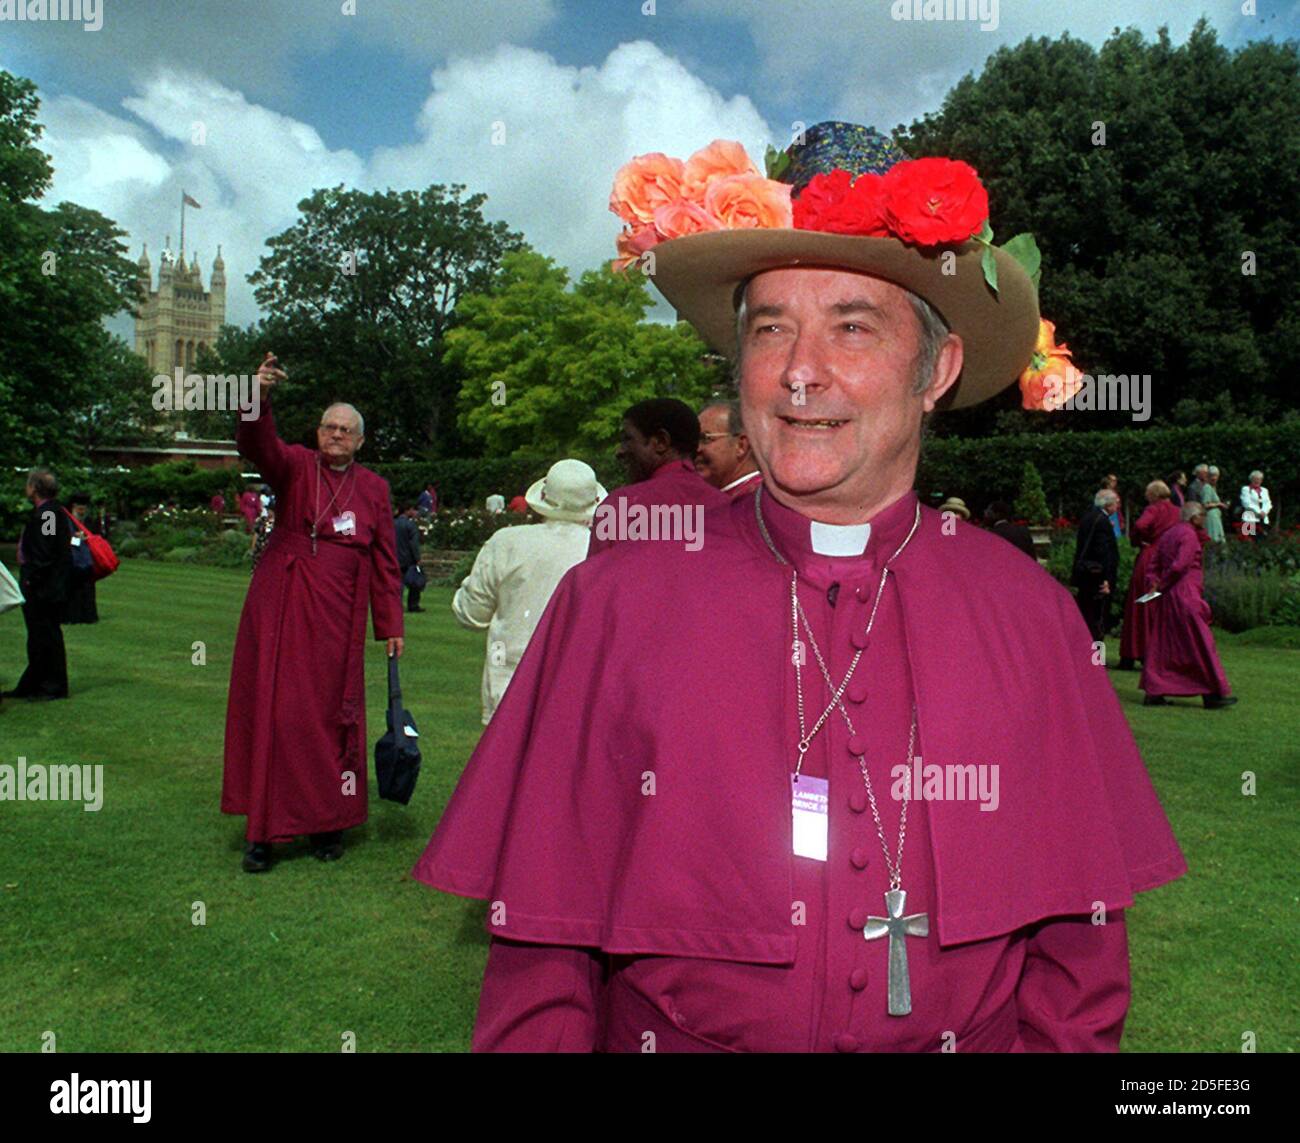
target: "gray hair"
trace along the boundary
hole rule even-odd
[[[1202,463],[1197,465],[1193,470],[1194,475],[1204,472],[1208,472],[1209,468],[1207,464]]]
[[[1256,477],[1263,481],[1264,473],[1260,470],[1254,470],[1248,475],[1248,479],[1253,481]]]
[[[713,400],[700,409],[701,414],[710,409],[725,409],[727,413],[727,432],[734,436],[743,434],[744,430],[740,400],[730,399]]]
[[[1220,475],[1220,470],[1217,466],[1211,465],[1208,468],[1208,475],[1215,476]]]
[[[1192,500],[1184,502],[1180,512],[1180,519],[1186,523],[1197,517],[1203,517],[1205,513],[1205,509],[1202,503]]]
[[[926,391],[932,383],[934,370],[942,344],[950,332],[950,327],[932,306],[923,298],[902,286],[907,295],[920,327],[919,345],[914,361],[912,393],[918,395]],[[743,335],[747,318],[747,293],[749,281],[740,287],[740,300],[736,313],[736,350],[733,367],[733,382],[738,388],[743,342]]]
[[[43,499],[50,499],[57,494],[59,486],[57,479],[47,468],[35,468],[29,472],[25,483],[32,488],[34,492]]]
[[[342,402],[336,402],[329,405],[322,415],[322,418],[330,409],[337,408],[342,408],[349,411],[356,420],[358,425],[358,435],[363,437],[365,433],[364,419],[360,412],[350,403]]]
[[[1094,506],[1101,508],[1106,509],[1108,504],[1117,504],[1120,498],[1117,492],[1112,489],[1102,489],[1095,494],[1094,501]]]

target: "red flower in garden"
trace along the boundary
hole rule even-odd
[[[975,170],[963,161],[943,158],[926,158],[896,163],[883,178],[887,195],[886,216],[890,232],[906,242],[924,246],[963,242],[981,230],[989,215],[988,195]]]

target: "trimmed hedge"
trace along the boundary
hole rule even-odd
[[[1239,423],[1167,429],[1143,428],[1082,432],[1062,431],[979,438],[926,437],[917,484],[923,495],[961,496],[976,515],[993,499],[1016,500],[1026,462],[1033,462],[1041,477],[1052,515],[1077,519],[1088,505],[1104,473],[1117,472],[1126,506],[1134,513],[1142,508],[1145,483],[1178,468],[1188,471],[1202,461],[1221,466],[1223,499],[1233,501],[1253,468],[1261,468],[1274,500],[1283,509],[1272,522],[1295,521],[1300,497],[1300,414],[1293,414],[1270,425]],[[85,490],[122,520],[138,515],[146,508],[172,499],[181,507],[205,507],[215,491],[224,492],[231,512],[241,483],[237,470],[201,470],[189,462],[164,464],[126,471],[82,469],[58,472],[64,490]],[[482,507],[487,496],[496,493],[509,499],[542,476],[557,457],[549,454],[506,458],[459,458],[369,465],[389,481],[395,501],[414,497],[433,479],[445,507]],[[29,507],[22,498],[21,475],[17,473],[0,495],[0,528],[13,535]],[[612,489],[626,480],[611,451],[596,455],[572,454],[592,465],[601,483]]]
[[[1274,503],[1281,505],[1286,520],[1295,522],[1300,498],[1300,416],[1292,415],[1271,425],[1233,424],[1166,429],[1153,428],[1084,432],[1055,432],[983,438],[928,438],[924,444],[917,484],[922,494],[958,495],[978,515],[992,499],[1014,500],[1019,489],[1025,462],[1032,462],[1039,471],[1053,516],[1077,519],[1088,506],[1105,473],[1117,473],[1125,505],[1135,517],[1144,505],[1145,484],[1180,468],[1190,474],[1196,463],[1216,464],[1223,470],[1219,485],[1224,502],[1233,503],[1252,469],[1262,469]],[[1280,523],[1275,511],[1273,525]]]

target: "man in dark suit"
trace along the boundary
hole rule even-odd
[[[1010,522],[1011,508],[1006,502],[998,501],[990,504],[985,510],[984,517],[988,530],[1002,537],[1032,558],[1036,558],[1032,536],[1027,527]]]
[[[418,565],[420,560],[420,535],[416,520],[418,509],[414,502],[406,501],[395,522],[396,534],[396,553],[399,566],[404,581],[409,569]],[[407,610],[412,613],[424,611],[419,605],[422,588],[407,584]]]
[[[28,665],[16,687],[5,696],[40,701],[68,697],[67,663],[61,626],[71,586],[71,550],[72,526],[62,504],[57,500],[58,482],[50,471],[36,468],[28,476],[25,492],[33,505],[19,542],[20,586],[25,598],[23,612],[27,630]]]
[[[1076,600],[1095,641],[1103,639],[1108,625],[1109,601],[1114,593],[1119,559],[1118,547],[1109,516],[1118,506],[1119,496],[1113,489],[1103,489],[1096,494],[1094,505],[1081,518],[1077,535],[1072,581],[1078,592]]]

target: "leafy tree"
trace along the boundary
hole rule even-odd
[[[216,356],[227,372],[255,370],[265,349],[276,351],[290,378],[276,393],[277,415],[291,436],[305,431],[330,401],[347,400],[361,409],[366,420],[368,454],[392,459],[431,451],[447,451],[454,443],[454,406],[459,379],[442,361],[442,338],[454,324],[461,296],[492,288],[503,254],[523,247],[523,238],[501,222],[487,222],[481,213],[485,195],[464,196],[465,187],[434,185],[422,191],[365,192],[341,187],[316,190],[299,204],[300,221],[267,242],[271,252],[249,279],[268,318],[257,327],[219,342]]]
[[[1032,525],[1045,525],[1051,523],[1051,516],[1046,497],[1041,476],[1036,466],[1030,461],[1026,461],[1023,466],[1020,492],[1013,507],[1016,516],[1025,520]]]
[[[1300,362],[1299,264],[1294,256],[1300,229],[1294,203],[1300,200],[1300,67],[1296,42],[1257,41],[1231,51],[1219,44],[1211,26],[1202,19],[1182,46],[1173,45],[1165,28],[1152,43],[1135,30],[1116,31],[1099,50],[1071,37],[1031,39],[991,55],[979,76],[967,75],[948,93],[940,111],[895,132],[911,155],[952,155],[975,165],[989,190],[998,240],[1029,229],[1044,253],[1040,303],[1085,374],[1150,374],[1157,420],[1184,419],[1198,409],[1212,418],[1219,393],[1231,391],[1238,411],[1263,419],[1294,403],[1290,380]],[[1045,425],[1050,429],[1098,428],[1129,423],[1128,413],[1070,416],[1020,413],[1015,387],[987,406],[937,417],[935,431],[965,434]],[[1247,252],[1253,254],[1255,274],[1242,273]]]
[[[447,334],[447,361],[465,374],[459,403],[461,431],[483,444],[491,455],[563,454],[610,448],[616,439],[624,410],[638,400],[654,396],[675,396],[698,407],[718,384],[721,377],[703,342],[686,326],[649,323],[643,320],[651,301],[642,275],[611,272],[607,267],[585,273],[571,289],[567,272],[545,256],[523,251],[503,258],[501,282],[492,293],[465,296],[459,307],[460,325]]]
[[[141,301],[137,266],[125,256],[124,232],[100,213],[65,201],[49,211],[28,200],[43,198],[52,181],[50,160],[36,145],[42,133],[36,87],[30,82],[0,69],[0,465],[24,466],[39,462],[55,466],[83,463],[89,447],[110,437],[120,443],[148,438],[153,417],[148,367],[120,339],[105,332],[102,320]]]

